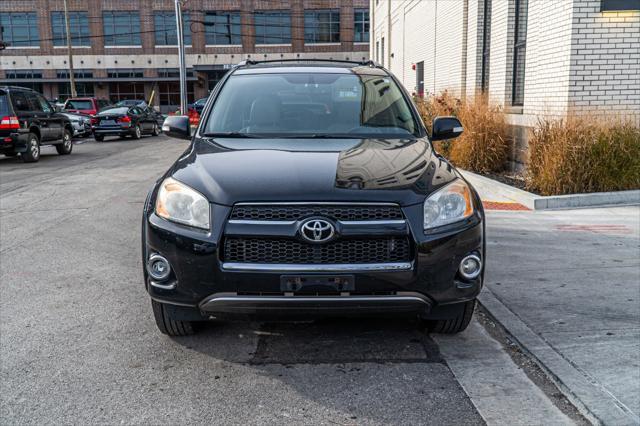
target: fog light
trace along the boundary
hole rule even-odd
[[[482,263],[480,259],[477,255],[473,254],[467,256],[462,260],[460,264],[459,271],[462,277],[469,280],[474,279],[478,277],[481,271],[482,267]]]
[[[170,265],[166,258],[158,254],[152,254],[147,263],[147,270],[150,276],[155,280],[159,281],[163,281],[167,279],[170,275],[171,269]]]

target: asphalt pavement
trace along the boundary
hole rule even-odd
[[[303,323],[271,323],[245,322],[208,324],[200,334],[186,338],[169,338],[159,333],[153,321],[149,299],[143,287],[140,254],[140,221],[143,202],[150,186],[187,147],[187,143],[163,137],[92,142],[76,145],[71,156],[58,156],[53,148],[44,148],[40,162],[26,165],[14,158],[0,158],[0,421],[4,424],[480,424],[571,424],[585,421],[553,395],[559,393],[512,352],[507,340],[475,319],[467,331],[457,336],[430,336],[408,320],[331,320]]]

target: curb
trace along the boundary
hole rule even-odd
[[[585,417],[594,424],[611,425],[635,425],[640,424],[640,417],[635,414],[604,387],[587,373],[574,365],[556,351],[541,337],[531,329],[513,312],[498,299],[488,288],[484,287],[478,298],[479,302],[493,318],[497,322],[502,326],[513,339],[547,374],[560,390],[581,413]]]
[[[482,194],[484,192],[496,194],[501,198],[508,199],[521,204],[533,210],[569,209],[573,208],[594,207],[629,205],[636,205],[640,204],[640,190],[633,190],[577,194],[573,194],[553,196],[540,196],[465,170],[460,170],[461,174]]]

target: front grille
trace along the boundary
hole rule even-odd
[[[293,239],[277,238],[249,238],[227,237],[224,244],[223,261],[237,263],[284,264],[356,264],[402,262],[407,262],[410,258],[410,246],[407,237],[364,238],[339,240],[324,244],[308,244]]]
[[[399,220],[404,218],[400,206],[389,205],[292,205],[238,205],[233,208],[230,219],[236,220],[291,221],[313,216],[320,216],[330,218],[335,220],[350,221],[385,220]]]

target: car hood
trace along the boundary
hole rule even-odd
[[[168,174],[202,193],[212,202],[232,206],[235,202],[305,201],[394,202],[403,205],[422,203],[426,196],[459,176],[456,170],[441,157],[434,153],[427,139],[250,139],[217,138],[196,140],[171,169]]]

